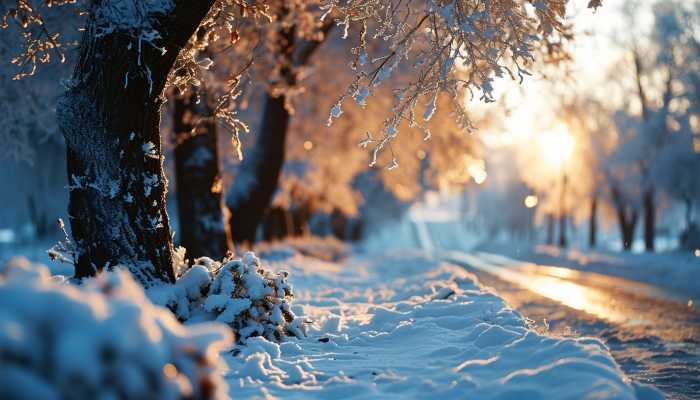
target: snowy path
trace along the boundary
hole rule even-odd
[[[541,335],[530,329],[521,315],[506,307],[501,298],[482,291],[464,268],[425,257],[416,252],[370,259],[356,258],[342,264],[323,262],[296,254],[281,258],[273,253],[267,259],[282,258],[271,267],[288,269],[296,291],[295,312],[313,321],[308,339],[276,344],[257,339],[225,356],[231,370],[227,376],[232,394],[237,397],[318,398],[413,398],[556,399],[610,398],[615,399],[660,398],[654,390],[630,384],[602,342],[594,339],[556,338]]]

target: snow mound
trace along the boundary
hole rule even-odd
[[[156,399],[194,398],[199,399],[225,398],[226,385],[222,378],[222,366],[217,354],[222,346],[231,342],[231,335],[224,325],[202,324],[185,327],[178,322],[169,310],[155,306],[147,299],[142,288],[124,271],[104,273],[77,286],[68,283],[61,277],[51,277],[46,266],[33,264],[23,258],[16,258],[0,268],[0,398],[35,399],[149,398]]]
[[[313,321],[306,340],[275,343],[259,338],[224,356],[231,369],[227,377],[234,396],[281,398],[415,398],[550,399],[662,399],[655,389],[630,383],[601,341],[590,338],[573,339],[544,336],[529,329],[523,317],[505,305],[502,299],[481,289],[472,275],[457,266],[438,262],[420,255],[404,253],[376,259],[353,259],[345,266],[311,259],[298,255],[270,267],[291,270],[295,289],[295,311]]]
[[[295,316],[290,307],[293,296],[291,287],[287,281],[287,271],[272,272],[264,269],[260,260],[251,252],[247,252],[240,258],[229,259],[220,262],[204,257],[196,260],[194,265],[180,276],[174,285],[166,284],[147,289],[149,296],[154,302],[172,309],[179,319],[193,321],[214,320],[225,323],[232,328],[238,342],[242,343],[252,337],[261,336],[272,341],[281,341],[284,336],[304,337],[305,327],[303,321]]]

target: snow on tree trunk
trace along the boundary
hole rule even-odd
[[[76,277],[90,276],[105,267],[124,263],[144,285],[160,280],[174,281],[172,239],[166,209],[167,182],[163,172],[159,128],[163,89],[169,72],[177,56],[212,6],[213,0],[175,0],[169,1],[104,0],[91,2],[89,17],[82,39],[79,58],[71,81],[58,106],[59,125],[67,144],[67,165],[70,188],[69,211],[72,234],[77,247]]]
[[[229,248],[224,222],[222,207],[219,156],[218,152],[216,123],[210,116],[207,100],[203,95],[198,104],[196,93],[185,96],[177,97],[174,102],[174,157],[181,245],[187,249],[187,257],[193,259],[205,256],[222,260]]]
[[[241,168],[241,173],[252,176],[251,185],[246,188],[237,190],[228,195],[227,204],[231,214],[230,227],[232,238],[235,243],[255,242],[257,228],[263,217],[265,212],[271,201],[276,189],[284,158],[286,133],[289,123],[290,116],[284,105],[284,96],[277,97],[267,96],[264,107],[262,127],[257,134],[255,146],[252,154],[245,158]]]

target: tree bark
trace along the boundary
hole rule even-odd
[[[166,206],[167,181],[163,172],[159,125],[165,82],[178,54],[205,17],[214,0],[175,0],[170,10],[152,13],[146,5],[147,14],[148,28],[128,26],[132,19],[125,15],[126,22],[106,20],[105,15],[113,14],[113,4],[107,1],[91,1],[90,16],[82,39],[79,58],[69,87],[58,103],[59,125],[67,144],[67,167],[70,186],[69,215],[72,234],[76,247],[76,278],[91,276],[101,269],[119,264],[127,266],[137,279],[147,286],[160,281],[174,281],[173,248]],[[147,33],[160,36],[153,41],[164,47],[165,53],[141,39]]]
[[[594,249],[597,245],[597,218],[598,200],[597,196],[593,196],[591,202],[589,220],[589,248]]]
[[[216,122],[212,116],[205,90],[197,103],[197,95],[193,89],[189,95],[176,97],[174,101],[174,138],[175,144],[174,153],[179,222],[180,244],[187,249],[188,258],[193,259],[205,256],[217,259],[223,258],[229,249],[222,208],[221,183]]]
[[[653,189],[649,189],[644,193],[643,197],[644,219],[644,232],[645,250],[648,252],[654,252],[655,248],[655,223],[656,215],[654,193]]]

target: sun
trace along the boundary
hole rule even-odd
[[[544,161],[550,165],[556,167],[561,167],[571,156],[573,152],[575,144],[574,140],[564,125],[559,125],[555,130],[542,132],[538,136],[538,141],[539,149]]]

